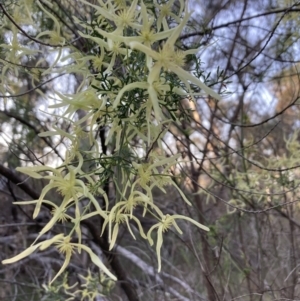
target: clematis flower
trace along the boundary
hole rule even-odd
[[[61,168],[57,169],[46,166],[24,167],[20,167],[15,170],[25,173],[35,178],[43,178],[51,181],[44,187],[42,191],[39,199],[37,203],[33,214],[33,218],[36,218],[39,212],[45,196],[51,189],[55,189],[63,196],[62,209],[69,203],[73,201],[78,205],[79,198],[83,196],[89,198],[99,212],[102,210],[97,201],[90,192],[88,188],[83,181],[77,178],[78,174],[82,174],[81,168],[83,163],[83,158],[81,154],[77,151],[77,158],[79,159],[77,167],[69,166],[68,165],[69,162],[64,162],[64,164]],[[51,171],[53,175],[42,176],[38,173],[44,171]],[[106,203],[108,203],[107,197],[102,190]],[[91,181],[92,181],[90,177],[85,177]],[[57,211],[57,219],[59,218],[59,214]],[[68,171],[66,174],[66,170]]]
[[[120,7],[113,5],[111,1],[107,1],[107,5],[94,5],[84,0],[80,0],[81,2],[86,4],[96,9],[96,13],[115,23],[117,28],[112,32],[116,35],[122,35],[125,28],[130,27],[139,29],[140,25],[134,21],[136,21],[137,4],[138,0],[132,0],[130,7],[125,7],[120,9]],[[109,40],[108,43],[110,44],[114,40]]]
[[[67,107],[66,111],[62,115],[62,117],[66,116],[68,119],[72,118],[75,113],[79,110],[84,110],[90,113],[88,116],[89,117],[92,115],[93,111],[101,107],[102,102],[96,93],[95,89],[89,87],[89,88],[74,95],[64,95],[57,91],[56,93],[60,99],[58,103],[49,106],[49,108],[54,108]],[[46,132],[41,135],[49,135],[49,132]],[[85,120],[88,118],[86,116]]]
[[[51,281],[50,284],[53,283],[58,276],[61,275],[68,265],[75,250],[79,248],[82,249],[88,253],[92,262],[96,265],[108,276],[113,280],[117,281],[117,278],[110,272],[99,258],[90,248],[85,245],[80,244],[71,242],[71,236],[65,236],[62,234],[58,234],[52,238],[36,244],[31,246],[16,256],[2,261],[2,264],[10,264],[18,261],[30,255],[39,248],[42,251],[48,248],[52,245],[55,245],[59,252],[65,255],[65,260],[59,271]]]
[[[56,189],[60,193],[61,193],[64,198],[65,202],[68,202],[71,198],[77,201],[78,199],[78,194],[87,196],[88,192],[87,188],[82,180],[76,179],[76,170],[72,170],[72,168],[69,168],[69,172],[65,176],[63,169],[60,170],[52,169],[54,175],[45,176],[42,178],[50,180],[49,184],[44,187],[42,191],[39,199],[37,203],[33,214],[33,218],[36,218],[39,212],[45,196],[51,189]],[[32,176],[33,172],[30,167],[25,167],[23,168],[18,168],[17,170]],[[45,169],[39,168],[39,170],[49,170],[48,166],[43,168]]]
[[[97,297],[103,297],[106,295],[105,292],[110,290],[114,285],[115,283],[103,273],[97,273],[96,275],[91,273],[90,269],[88,269],[87,274],[86,276],[79,274],[79,277],[82,279],[81,288],[84,287],[83,291],[82,289],[75,291],[73,296],[75,297],[79,295],[79,293],[82,297],[81,300],[97,300]]]
[[[8,70],[13,70],[16,77],[20,76],[19,75],[19,67],[18,69],[16,65],[13,64],[20,64],[21,62],[21,58],[25,56],[29,56],[28,57],[37,55],[41,52],[40,50],[32,49],[23,45],[19,43],[18,34],[17,30],[14,27],[12,30],[12,36],[10,41],[8,45],[4,43],[0,45],[0,51],[4,53],[5,55],[5,60],[12,63],[12,64],[5,63],[3,67],[1,67],[1,79],[2,83],[7,81],[6,75]]]
[[[184,7],[185,6],[183,0],[179,0],[180,6],[178,16],[173,13],[173,9],[172,8],[174,4],[175,1],[174,0],[170,0],[162,4],[158,4],[156,0],[154,1],[154,5],[159,11],[159,12],[157,20],[157,26],[158,30],[160,30],[162,25],[163,25],[164,32],[165,31],[169,29],[168,24],[166,18],[170,16],[174,19],[179,23],[180,23],[180,17],[177,17],[181,15]]]
[[[153,29],[151,29],[154,19],[149,17],[145,4],[141,0],[141,5],[140,16],[138,19],[142,24],[138,26],[138,32],[138,36],[129,36],[117,35],[115,31],[113,32],[108,32],[103,30],[99,28],[96,28],[96,31],[103,36],[111,40],[116,40],[123,43],[127,45],[131,42],[137,41],[144,44],[149,47],[155,42],[168,38],[175,29],[170,29],[163,31],[155,33]],[[134,27],[137,27],[135,24]]]
[[[129,213],[130,220],[133,216],[133,211],[136,207],[136,206],[140,205],[144,206],[148,204],[152,205],[152,203],[150,200],[149,196],[137,190],[135,190],[136,185],[134,184],[133,183],[130,194],[126,200],[124,201],[118,202],[114,207],[114,209],[121,211],[119,212]]]
[[[205,85],[202,81],[183,69],[182,70],[182,66],[178,65],[178,61],[179,53],[175,49],[175,44],[179,36],[187,22],[191,14],[190,13],[186,13],[180,24],[176,28],[163,46],[159,51],[155,51],[139,42],[130,42],[129,45],[131,48],[136,49],[144,53],[154,59],[155,62],[149,73],[148,80],[150,87],[148,90],[151,98],[153,102],[157,102],[157,94],[153,86],[154,82],[159,82],[161,69],[165,69],[167,71],[171,71],[174,73],[189,87],[188,80],[199,87],[209,95],[219,100],[220,100],[220,96],[214,91],[210,88]],[[181,61],[183,61],[184,57],[189,54],[193,54],[197,52],[197,49],[188,50],[180,52]],[[189,89],[191,93],[192,94],[191,88]]]
[[[157,234],[156,251],[158,262],[158,272],[160,272],[161,268],[161,249],[163,241],[163,233],[166,232],[172,225],[176,229],[179,234],[183,234],[176,222],[176,219],[181,219],[186,220],[192,223],[197,226],[201,229],[209,232],[209,228],[197,222],[191,218],[181,215],[170,215],[168,214],[164,215],[156,205],[154,208],[158,214],[160,218],[160,222],[152,226],[149,230],[147,234],[148,242],[149,240],[150,245],[153,245],[153,240],[151,237],[152,232],[156,229],[157,229]]]
[[[118,235],[119,229],[119,225],[123,223],[126,223],[128,231],[131,234],[134,239],[137,239],[131,229],[130,222],[129,224],[130,220],[134,220],[138,227],[140,235],[145,239],[147,239],[142,226],[140,220],[133,215],[132,214],[124,213],[120,209],[119,211],[118,206],[114,206],[111,211],[108,215],[103,224],[102,229],[102,233],[103,233],[107,225],[109,229],[108,234],[110,246],[109,245],[109,250],[111,250],[114,246]]]
[[[109,56],[111,56],[110,61],[105,71],[104,70],[104,74],[108,74],[112,71],[117,55],[123,55],[125,59],[128,54],[129,56],[130,52],[127,48],[121,47],[121,41],[118,41],[118,39],[108,40],[108,42],[107,42],[100,38],[87,35],[88,34],[79,33],[82,37],[90,39],[94,41],[100,45],[100,46],[105,48],[108,52]],[[113,36],[115,37],[115,33]]]

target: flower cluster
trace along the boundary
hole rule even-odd
[[[39,237],[52,229],[57,222],[67,220],[73,224],[73,228],[68,235],[60,234],[42,242],[35,242],[23,252],[13,258],[4,260],[3,264],[12,263],[29,255],[36,250],[43,250],[53,245],[65,256],[65,261],[55,278],[63,272],[69,263],[74,252],[83,250],[87,252],[94,263],[113,280],[117,279],[91,250],[81,242],[81,222],[95,215],[100,215],[103,221],[102,232],[107,231],[111,250],[117,241],[120,224],[125,224],[132,237],[136,239],[133,229],[134,225],[142,238],[153,244],[152,232],[157,231],[156,249],[158,261],[158,270],[161,269],[161,249],[163,241],[163,233],[173,226],[178,232],[182,233],[176,222],[179,219],[187,220],[206,231],[210,230],[187,216],[164,214],[154,200],[152,192],[155,187],[166,193],[164,186],[171,185],[177,190],[187,204],[191,204],[173,180],[171,170],[174,170],[180,155],[166,156],[157,153],[154,148],[154,143],[161,146],[162,138],[170,124],[179,118],[175,112],[180,101],[187,96],[193,97],[199,89],[217,99],[219,95],[192,74],[183,69],[187,56],[195,55],[197,49],[181,50],[175,45],[191,14],[187,10],[183,0],[179,0],[180,8],[175,8],[173,0],[160,4],[155,0],[151,6],[140,0],[133,0],[128,7],[127,1],[99,0],[97,5],[83,0],[77,0],[83,4],[94,10],[93,18],[89,21],[74,20],[84,29],[79,33],[91,46],[88,54],[83,55],[77,51],[69,53],[67,57],[73,61],[72,69],[68,66],[60,67],[59,71],[83,74],[83,82],[75,95],[56,93],[60,101],[51,108],[67,108],[59,117],[69,123],[72,131],[67,133],[56,126],[50,131],[43,133],[42,136],[58,136],[69,141],[69,146],[64,161],[58,168],[44,166],[22,167],[18,170],[32,177],[45,179],[49,182],[43,189],[39,199],[21,204],[36,204],[33,217],[37,217],[43,204],[53,207],[52,218],[41,231]],[[137,206],[143,207],[143,214],[150,213],[158,220],[146,234],[135,212]],[[109,181],[114,182],[116,193],[116,200],[113,206],[102,186]],[[54,32],[42,32],[38,36],[50,35],[53,42],[63,45],[64,41],[59,38],[59,25]],[[61,196],[60,204],[44,199],[50,190],[56,190]],[[105,145],[96,137],[104,128],[106,132]],[[78,110],[84,111],[84,116],[78,119],[74,118]],[[139,149],[133,146],[132,141],[140,141]],[[177,25],[169,28],[170,17]],[[83,145],[84,136],[88,136],[88,145]],[[105,202],[102,207],[99,203],[99,194]],[[72,237],[77,237],[78,243],[73,242]],[[110,152],[103,152],[109,146]]]
[[[62,278],[55,280],[51,285],[43,284],[42,296],[42,301],[57,301],[62,300],[66,301],[83,300],[87,300],[92,301],[99,297],[103,297],[110,293],[110,292],[114,286],[114,281],[110,278],[106,276],[103,272],[97,273],[92,273],[90,269],[88,269],[86,275],[79,274],[80,279],[80,283],[76,282],[70,286],[69,283],[69,276],[67,272],[63,274]]]

